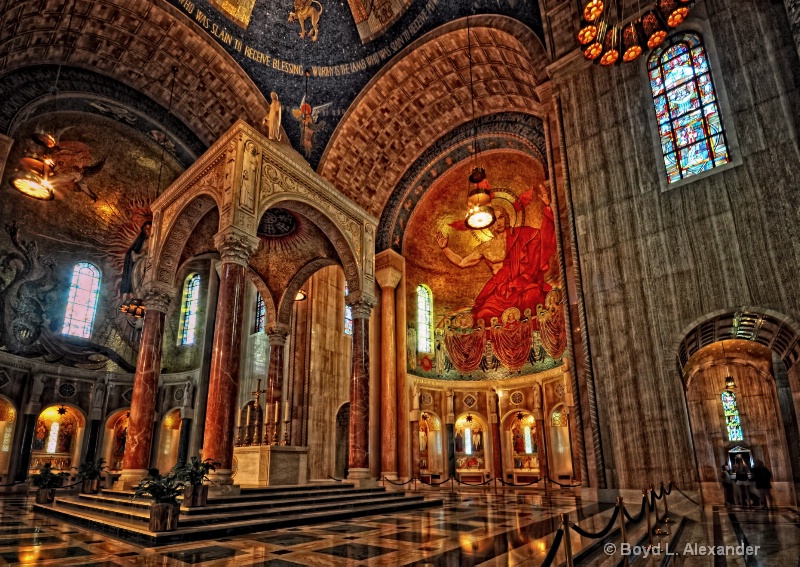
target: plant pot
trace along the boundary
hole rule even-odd
[[[202,507],[207,505],[208,489],[208,485],[199,485],[195,486],[187,485],[184,490],[183,501],[183,506],[189,508]]]
[[[178,525],[178,518],[180,509],[178,505],[155,503],[150,506],[149,530],[152,532],[161,532],[174,531]]]
[[[36,490],[35,502],[38,504],[52,504],[54,500],[55,496],[55,489],[51,488],[40,488]]]
[[[101,479],[97,479],[89,480],[88,479],[83,481],[81,491],[82,494],[98,494],[100,490],[100,483]]]

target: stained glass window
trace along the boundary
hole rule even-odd
[[[472,431],[468,426],[465,430],[464,442],[465,454],[471,455],[473,451],[472,440]]]
[[[266,308],[265,303],[260,293],[257,293],[256,313],[255,326],[255,332],[260,333],[265,331],[266,312]]]
[[[533,448],[531,427],[527,424],[524,428],[524,441],[525,451],[528,455],[533,453]]]
[[[63,334],[86,338],[90,337],[97,306],[100,281],[100,272],[98,268],[88,262],[80,262],[74,266],[64,322],[62,330]]]
[[[353,313],[351,305],[345,305],[345,334],[349,335],[353,335]],[[345,297],[349,296],[349,288],[347,284],[345,284]]]
[[[418,352],[433,353],[432,332],[432,321],[433,317],[432,310],[432,292],[427,286],[419,285],[417,289],[417,300]]]
[[[739,412],[735,393],[729,390],[723,391],[721,397],[724,413],[729,441],[743,441],[743,434]]]
[[[180,345],[190,345],[194,344],[199,300],[200,278],[199,274],[193,274],[186,279],[183,296],[180,341]]]
[[[648,70],[668,182],[672,183],[730,162],[730,158],[716,94],[702,37],[695,33],[685,33],[672,36],[649,57]]]
[[[46,452],[51,454],[56,452],[57,448],[58,437],[60,426],[59,421],[54,421],[51,425],[47,442],[46,448]]]

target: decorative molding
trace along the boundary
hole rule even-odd
[[[223,263],[233,263],[247,267],[250,258],[258,249],[261,242],[259,238],[248,234],[240,229],[232,226],[225,229],[214,236],[214,244],[220,253]]]
[[[162,312],[167,313],[171,303],[177,294],[177,289],[159,282],[152,282],[145,287],[142,299],[147,310]]]

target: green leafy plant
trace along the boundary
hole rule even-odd
[[[103,457],[96,461],[90,461],[81,463],[77,469],[79,480],[96,480],[102,477],[103,472],[107,470],[106,461]]]
[[[31,484],[38,489],[52,489],[62,487],[63,479],[69,475],[63,472],[59,473],[53,473],[51,463],[46,463],[40,468],[38,473],[29,477]]]
[[[134,498],[141,497],[148,497],[152,499],[154,503],[178,505],[177,498],[183,493],[184,487],[184,483],[177,478],[174,470],[163,477],[158,470],[154,468],[148,470],[148,476],[140,481],[135,490]]]
[[[208,459],[202,461],[196,457],[192,457],[190,462],[177,465],[173,470],[179,481],[192,486],[198,486],[202,485],[209,480],[208,473],[216,470],[216,467],[221,465],[221,463]]]

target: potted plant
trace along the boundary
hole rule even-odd
[[[80,464],[78,468],[78,478],[83,482],[81,490],[82,494],[97,494],[100,489],[100,482],[103,473],[107,468],[105,459],[103,458],[96,461],[88,461]]]
[[[150,497],[153,502],[150,508],[149,531],[156,532],[172,531],[177,528],[180,509],[176,498],[183,493],[183,483],[179,481],[173,471],[163,477],[157,469],[149,469],[149,475],[140,481],[135,490],[134,498],[139,497]]]
[[[53,473],[51,463],[47,463],[42,466],[37,474],[31,476],[29,480],[33,486],[37,488],[35,500],[37,504],[50,504],[54,501],[55,495],[55,489],[61,486],[64,478],[68,474],[63,472],[57,473]]]
[[[209,480],[208,473],[216,470],[220,463],[216,462],[211,459],[207,459],[202,461],[196,457],[192,457],[190,462],[177,465],[174,470],[178,479],[183,482],[185,487],[183,501],[183,506],[188,507],[196,507],[205,506],[207,502],[208,490],[208,485],[204,484]]]

